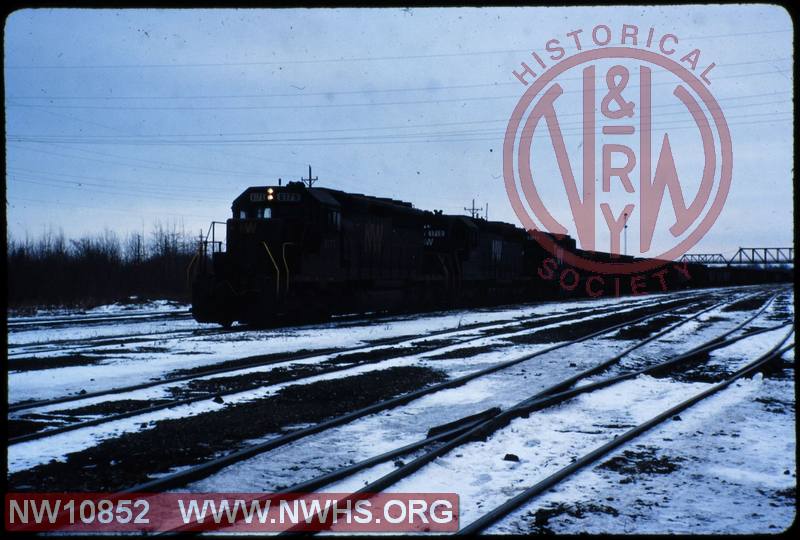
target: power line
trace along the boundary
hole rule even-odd
[[[94,195],[98,194],[119,196],[124,194],[128,200],[137,198],[146,199],[157,199],[171,201],[180,201],[185,202],[189,201],[206,202],[230,202],[230,199],[220,198],[197,197],[194,193],[188,191],[182,196],[173,196],[154,191],[119,188],[115,186],[109,186],[102,184],[96,184],[85,182],[81,182],[58,180],[43,180],[31,179],[27,176],[21,178],[15,173],[12,178],[15,183],[17,182],[52,187],[58,189],[69,189],[82,191],[85,195]],[[91,190],[84,189],[84,186],[91,186]]]
[[[465,135],[489,135],[494,134],[501,136],[506,132],[501,129],[489,128],[467,130],[382,134],[369,134],[333,137],[296,137],[272,139],[259,138],[243,139],[185,140],[166,140],[162,139],[136,140],[127,139],[121,140],[84,140],[72,138],[18,136],[8,135],[8,142],[38,144],[90,144],[128,146],[142,145],[147,146],[193,145],[214,146],[269,143],[298,143],[328,141],[348,141],[354,143],[364,140],[370,141],[385,139],[401,141],[421,137],[447,137]],[[792,114],[792,110],[760,113],[750,113],[739,115],[728,115],[726,120],[756,117],[761,118]],[[694,126],[683,118],[658,122],[655,127]],[[559,123],[561,128],[567,128],[565,132],[576,131],[585,132],[580,121]],[[593,132],[601,133],[602,128],[598,126]],[[783,120],[782,116],[771,120]]]
[[[16,176],[20,175],[30,178],[49,177],[53,177],[52,181],[76,184],[115,187],[111,184],[121,181],[102,177],[70,174],[61,172],[43,171],[11,166],[7,168],[7,172]],[[196,182],[191,185],[181,185],[158,183],[150,183],[137,180],[134,184],[126,183],[133,188],[141,188],[155,190],[155,192],[171,193],[182,196],[193,195],[197,193],[216,194],[220,192],[220,188],[214,188],[197,186]],[[94,183],[95,179],[102,183]],[[52,180],[49,178],[44,178],[47,180]]]
[[[7,108],[28,108],[102,110],[150,111],[195,111],[253,110],[321,109],[336,108],[413,105],[458,102],[467,102],[512,99],[520,99],[520,94],[513,95],[448,98],[402,101],[376,102],[281,105],[200,106],[136,106],[114,105],[70,105],[18,103],[10,102],[5,103]],[[773,70],[765,72],[755,72],[724,77],[720,76],[715,79],[734,78],[740,78],[770,74],[785,74],[790,72],[786,70]],[[675,85],[673,81],[654,83],[650,86]],[[583,92],[579,89],[574,90],[564,90],[564,94]],[[628,85],[627,88],[638,88],[640,85]]]
[[[494,120],[483,119],[481,120],[398,125],[378,126],[365,126],[346,128],[283,130],[249,132],[183,133],[151,134],[135,135],[131,134],[119,135],[41,135],[37,134],[9,135],[9,137],[27,137],[36,138],[59,137],[79,137],[86,140],[118,137],[121,141],[126,138],[165,137],[212,137],[218,140],[222,137],[310,133],[323,133],[384,130],[413,129],[427,127],[437,127],[495,123],[508,123],[508,117]],[[729,101],[787,94],[792,92],[784,92],[763,93],[730,97],[717,99],[720,102],[726,103]],[[745,107],[749,108],[775,104],[783,104],[790,103],[786,100],[778,100],[776,101],[764,101],[754,104],[726,105],[725,109]],[[683,103],[672,103],[674,104],[653,105],[652,109],[678,108],[683,107]],[[82,119],[56,113],[49,112],[49,114],[65,117],[81,122]],[[583,112],[567,113],[558,116],[581,116]],[[99,125],[105,128],[117,131],[122,131],[109,126]],[[290,162],[274,161],[278,163],[298,164],[295,162]]]
[[[98,69],[185,68],[232,67],[298,64],[334,63],[346,62],[411,60],[483,55],[518,53],[529,53],[533,51],[545,51],[540,49],[525,48],[527,49],[513,49],[478,51],[463,51],[448,53],[441,53],[410,55],[401,55],[374,57],[346,57],[321,59],[302,59],[238,62],[173,63],[167,64],[107,64],[85,65],[18,65],[4,66],[9,70],[42,69]],[[776,30],[692,36],[683,37],[682,40],[696,40],[784,33],[792,33],[793,29]],[[565,49],[572,50],[577,48],[562,43]]]
[[[243,141],[234,143],[241,145],[268,146],[294,146],[300,144],[307,146],[348,145],[402,144],[421,143],[436,143],[485,142],[502,143],[498,136],[505,132],[500,132],[490,137],[484,136],[492,133],[479,132],[474,134],[466,133],[454,138],[430,138],[436,135],[422,134],[415,136],[420,138],[397,139],[397,138],[382,140],[375,136],[360,138],[356,140],[349,139],[345,140],[332,138],[322,138],[318,140],[307,140],[303,141],[282,139]],[[779,121],[791,121],[794,117],[788,116],[784,118],[775,118],[745,122],[728,122],[728,126],[768,124],[774,124]],[[563,129],[562,134],[566,136],[582,136],[585,131],[581,128],[574,129]],[[678,124],[665,127],[670,130],[697,129],[695,124]],[[32,151],[60,155],[64,155],[37,149],[23,148]],[[104,161],[78,156],[65,156],[77,159],[85,159],[95,161]],[[56,142],[30,143],[33,144],[61,144]]]
[[[98,162],[131,167],[134,168],[143,168],[155,170],[177,172],[187,174],[211,176],[230,175],[245,177],[263,177],[265,173],[257,172],[249,173],[211,169],[203,167],[182,166],[153,160],[145,160],[134,157],[122,156],[78,148],[66,147],[77,151],[105,156],[115,157],[119,159],[142,162],[146,164],[135,163],[131,164],[117,161],[92,158],[81,156],[77,156],[22,147],[17,148],[29,151],[34,151],[66,158],[83,159]],[[162,164],[162,166],[147,165],[147,163]]]
[[[152,215],[160,217],[168,216],[171,217],[188,217],[202,219],[207,221],[213,218],[208,215],[203,215],[187,214],[171,212],[152,212],[141,210],[126,210],[115,208],[110,208],[106,206],[97,206],[77,204],[70,202],[67,206],[64,202],[27,198],[25,197],[11,196],[10,199],[17,201],[32,202],[38,204],[52,205],[67,210],[74,207],[83,208],[104,212],[131,214],[139,216],[142,214]]]
[[[37,112],[58,118],[63,118],[77,122],[97,126],[105,129],[124,134],[121,136],[140,136],[131,133],[127,130],[115,126],[111,126],[82,118],[79,118],[68,114],[56,112],[40,108]],[[261,156],[256,156],[232,152],[215,148],[202,148],[205,153],[212,152],[218,154],[253,160],[261,162],[286,164],[295,165],[300,165],[303,163],[283,160],[274,160],[266,159]],[[264,171],[265,176],[277,176],[272,172]],[[193,150],[199,149],[195,148],[190,145],[182,145],[186,148]],[[242,176],[251,176],[251,173],[241,173]],[[84,152],[92,152],[84,149],[75,149]],[[228,173],[237,175],[236,171]],[[173,164],[176,168],[182,165]],[[120,156],[115,156],[124,159],[128,158]],[[336,170],[327,166],[326,169]],[[155,162],[165,164],[168,162]],[[100,153],[100,155],[110,155],[104,154]],[[277,174],[278,177],[283,175]]]
[[[408,92],[482,88],[504,86],[521,86],[517,80],[512,82],[430,86],[422,87],[376,89],[335,90],[312,92],[276,93],[246,94],[170,96],[56,96],[48,95],[26,96],[7,96],[8,99],[41,100],[156,100],[215,99],[245,99],[283,97],[302,97],[380,93]],[[716,67],[720,69],[733,66],[780,62],[793,60],[792,56],[791,57],[777,58],[729,63]],[[584,77],[564,77],[559,80],[582,80]],[[598,80],[603,79],[602,75],[597,75]],[[758,73],[763,74],[773,73],[770,71]],[[659,75],[667,73],[661,72],[655,72]]]

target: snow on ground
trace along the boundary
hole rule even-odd
[[[130,297],[127,302],[117,302],[87,309],[75,308],[46,308],[38,307],[32,309],[33,313],[29,313],[28,310],[9,310],[8,315],[9,322],[35,321],[42,321],[55,318],[60,319],[67,317],[80,318],[101,315],[134,314],[133,315],[187,311],[190,305],[175,301],[163,299],[144,301],[140,301],[135,297]]]
[[[40,329],[39,335],[9,334],[11,344],[45,344],[70,337],[79,340],[134,333],[150,339],[135,346],[161,347],[162,351],[116,352],[120,345],[91,344],[91,352],[105,357],[101,364],[9,373],[9,402],[65,395],[84,389],[94,391],[156,379],[175,369],[212,365],[230,359],[298,350],[369,346],[369,340],[406,336],[423,338],[426,333],[477,323],[495,323],[500,326],[521,320],[597,306],[651,302],[652,296],[640,299],[616,298],[470,311],[454,311],[414,317],[394,317],[375,322],[336,322],[285,329],[192,335],[193,330],[208,328],[187,320],[112,323],[104,326]],[[639,377],[516,421],[486,441],[463,446],[393,487],[391,491],[456,491],[461,495],[462,525],[531,484],[623,430],[706,388],[708,384]],[[574,345],[545,354],[456,388],[437,392],[391,410],[369,416],[235,464],[180,491],[270,491],[284,488],[340,467],[424,438],[429,428],[496,406],[505,408],[553,384],[624,350],[634,342],[607,338]],[[66,456],[125,432],[142,430],[162,419],[184,417],[271,395],[284,387],[397,366],[414,365],[439,369],[454,377],[548,347],[548,343],[509,346],[462,358],[437,359],[431,358],[455,347],[354,367],[347,370],[225,396],[225,405],[207,400],[8,447],[8,463],[10,473]],[[671,532],[669,519],[679,520],[693,505],[674,494],[689,492],[679,481],[674,486],[659,476],[648,489],[646,479],[624,489],[632,494],[623,508],[638,509],[627,522],[606,514],[577,522],[567,514],[554,517],[551,523],[567,532],[581,532],[585,520],[597,525],[592,531],[625,532],[633,519],[635,531]],[[738,478],[737,490],[729,500],[752,500],[752,489],[765,489],[764,476],[775,472],[765,464],[755,465],[759,425],[750,421],[745,428],[738,426],[737,451],[744,454],[740,461],[751,468],[725,462],[724,449],[714,462],[685,465],[679,478],[701,494],[694,498],[715,497],[725,504],[726,497],[714,491],[712,478]],[[720,335],[752,314],[747,312],[724,312],[717,308],[630,355],[621,366],[631,367],[664,359]],[[792,407],[791,422],[774,425],[773,436],[760,442],[775,465],[793,459],[786,469],[794,473],[794,416]],[[744,361],[777,339],[778,331],[747,339],[711,356],[711,363],[737,357]],[[395,468],[388,462],[326,488],[326,492],[355,490]],[[678,436],[673,437],[674,446],[657,443],[671,452],[702,455],[702,445],[716,443],[697,434],[684,449]],[[527,531],[532,525],[525,510],[498,525],[503,532]],[[322,355],[298,361],[243,369],[225,375],[243,374],[305,363],[318,363],[327,357]],[[645,494],[660,490],[672,497],[668,506],[636,506]],[[125,399],[154,399],[165,396],[163,386],[124,394]],[[721,394],[729,397],[720,415],[744,399],[736,392],[752,383],[748,380]],[[613,498],[620,490],[610,470],[605,485],[598,481],[597,492]],[[756,532],[766,520],[780,524],[775,511],[761,508],[753,522]],[[581,502],[586,488],[572,488],[557,500]],[[736,530],[734,520],[720,521],[718,530],[711,519],[708,532]],[[754,325],[768,326],[778,322],[767,318],[777,313],[774,303]],[[110,400],[106,396],[50,408],[54,410]],[[493,344],[502,338],[478,338],[470,346]],[[773,483],[778,491],[795,478],[792,474]],[[520,464],[502,460],[506,452],[520,456]],[[710,290],[706,295],[730,296],[726,290]],[[786,388],[775,388],[774,394],[786,400]],[[736,421],[751,417],[762,419],[751,410]],[[462,338],[481,336],[477,332],[464,332]],[[159,337],[156,331],[177,332]],[[638,519],[646,520],[650,528],[643,528]],[[759,395],[757,387],[747,396]],[[740,297],[747,289],[735,289]],[[696,521],[704,519],[698,509]]]
[[[328,470],[383,453],[389,440],[393,448],[423,439],[428,429],[497,406],[504,408],[523,400],[561,380],[616,354],[631,345],[631,341],[602,339],[577,344],[542,355],[505,370],[474,380],[460,387],[441,391],[418,399],[405,406],[373,415],[241,462],[189,487],[197,491],[232,488],[238,486],[253,490],[271,490],[309,479],[324,470]],[[468,359],[458,358],[415,363],[446,370],[451,377],[547,347],[546,345],[511,347],[474,356]],[[671,354],[690,349],[696,342],[685,340],[681,346],[668,345]],[[746,319],[747,312],[733,314],[733,321]],[[662,351],[663,346],[656,342],[643,347]],[[358,446],[346,441],[359,441]],[[731,322],[724,329],[735,326]],[[361,483],[359,478],[350,481]]]
[[[187,417],[222,408],[210,399],[140,415],[55,435],[48,438],[19,443],[8,447],[8,461],[9,473],[45,463],[53,459],[59,460],[69,453],[85,449],[127,432],[142,431],[159,420]],[[373,364],[357,366],[340,371],[227,395],[224,402],[229,405],[268,397],[288,386],[313,383],[345,376],[352,376],[371,371],[401,366],[425,365],[447,371],[451,378],[507,360],[508,353],[494,351],[487,354],[479,355],[468,361],[460,359],[440,365],[438,360],[424,360],[430,353],[392,359]],[[511,394],[500,391],[497,384],[509,385],[503,376],[493,387],[489,387],[481,394],[474,391],[485,382],[483,378],[471,382],[465,387],[447,390],[433,394],[438,397],[431,402],[427,397],[417,400],[423,409],[428,409],[428,416],[434,418],[441,417],[441,407],[455,405],[460,400],[464,402],[465,410],[472,410],[476,405],[480,408],[474,412],[492,407],[497,393],[505,398],[501,403],[510,404]],[[85,399],[68,404],[58,404],[37,408],[36,412],[40,414],[120,399],[152,400],[169,397],[165,385],[126,393]],[[318,363],[322,357],[314,357],[309,359],[257,368],[248,368],[226,373],[226,376],[247,374],[286,366]],[[548,344],[514,348],[514,353],[520,355],[549,347]],[[515,377],[510,380],[520,382],[523,387],[522,392],[528,392],[527,373],[522,369],[522,378]],[[625,342],[608,343],[609,351],[621,350]],[[543,378],[536,383],[547,387],[551,382],[551,378]],[[541,327],[541,329],[562,326],[569,323],[564,322]],[[462,414],[437,423],[442,423],[466,415]],[[557,356],[553,356],[557,366],[562,365]],[[541,378],[543,373],[536,373],[532,377]],[[489,341],[493,338],[481,338],[480,342]],[[592,354],[597,354],[597,347],[593,347]],[[514,367],[514,373],[520,374],[520,370]],[[547,376],[554,376],[552,369]],[[211,379],[215,377],[209,376],[200,379]],[[512,395],[525,395],[519,392]]]
[[[630,343],[620,340],[602,340],[597,343],[582,343],[571,346],[571,357],[583,360],[564,365],[562,351],[556,351],[493,375],[470,382],[464,387],[447,390],[418,400],[412,405],[419,410],[412,413],[419,428],[414,434],[415,438],[422,438],[429,427],[454,420],[496,406],[505,407],[549,386],[557,380],[571,375],[596,363],[599,358],[606,358],[618,353]],[[20,470],[55,459],[61,459],[68,453],[88,448],[123,433],[145,429],[159,420],[191,416],[222,407],[209,399],[194,403],[124,419],[61,434],[45,439],[16,444],[9,448],[8,465],[10,470]],[[474,356],[468,360],[457,357],[449,360],[425,360],[431,353],[415,355],[347,369],[343,371],[226,396],[226,403],[230,404],[266,397],[291,384],[308,384],[320,380],[398,366],[425,365],[446,371],[451,378],[512,358],[542,349],[548,346],[537,344],[532,346],[518,346]],[[79,407],[115,399],[149,400],[167,397],[164,385],[114,396],[91,398],[74,402],[68,406]],[[324,357],[314,357],[305,360],[259,368],[246,368],[225,375],[243,374],[290,365],[317,363]],[[500,311],[500,319],[529,316],[525,311]],[[61,404],[36,409],[40,414],[63,409],[66,405]],[[544,362],[544,370],[539,365],[529,373],[527,365],[537,361]],[[336,327],[323,329],[313,327],[313,331],[335,333]],[[77,372],[79,368],[61,368],[51,372]],[[478,343],[491,343],[495,338],[481,338]],[[101,366],[86,366],[81,370],[98,370]],[[368,431],[384,432],[383,428],[373,426]],[[562,304],[557,306],[565,311],[571,304]],[[420,325],[420,319],[405,322]],[[133,370],[137,365],[128,363],[127,368]],[[390,423],[389,429],[403,428]],[[443,328],[453,328],[452,320]],[[550,314],[561,310],[550,308]],[[554,324],[542,328],[554,327],[562,324]],[[118,368],[116,375],[123,377]]]
[[[567,465],[575,459],[610,440],[615,436],[709,387],[708,383],[681,383],[670,380],[642,376],[584,396],[515,421],[485,441],[464,445],[431,463],[410,477],[392,486],[391,492],[455,492],[459,494],[462,526],[471,522],[487,511]],[[754,467],[755,471],[795,470],[787,462],[794,454],[794,435],[793,422],[781,422],[774,435],[759,446],[770,446],[771,452],[783,456],[774,465]],[[325,491],[340,492],[376,479],[384,471],[369,470],[336,484],[326,487]],[[760,382],[744,381],[729,391],[722,392],[729,405],[741,402],[743,390],[756,397]],[[635,532],[671,532],[672,524],[648,521],[650,529],[642,529],[637,523]],[[777,331],[751,339],[759,341],[763,353],[777,340]],[[759,422],[747,421],[747,428],[758,439]],[[622,491],[619,485],[608,485],[607,496],[614,496]],[[688,491],[680,487],[669,492],[678,499]],[[759,474],[745,478],[741,481],[758,484]],[[503,460],[505,454],[516,454],[520,462]],[[732,475],[731,470],[714,469],[716,475]],[[601,520],[599,528],[593,526],[590,532],[605,532]],[[783,486],[794,483],[794,477],[778,482]],[[689,494],[696,505],[705,499]],[[782,399],[793,399],[793,392],[782,394]],[[680,425],[672,429],[686,429],[688,424],[673,422]],[[631,529],[620,528],[612,532],[631,532]],[[566,532],[583,532],[580,526]],[[561,501],[557,496],[552,495],[549,501]],[[575,489],[574,496],[580,496],[582,489]],[[702,510],[712,516],[714,511],[707,508]],[[580,485],[591,485],[591,479]]]
[[[603,458],[601,463],[652,452],[662,461],[674,464],[675,470],[626,471],[622,472],[595,465],[532,501],[486,531],[494,534],[550,531],[565,534],[587,533],[692,534],[757,534],[782,532],[791,526],[796,516],[796,427],[793,370],[787,370],[785,379],[765,378],[760,375],[744,380],[682,413],[680,421],[668,422]]]
[[[413,337],[471,324],[518,320],[626,301],[631,299],[605,299],[582,302],[547,303],[533,306],[487,310],[446,312],[441,314],[389,319],[379,324],[368,321],[358,324],[331,323],[283,329],[265,330],[250,330],[233,333],[215,333],[197,336],[182,334],[176,338],[154,336],[146,343],[136,343],[135,347],[147,347],[141,352],[122,352],[120,345],[96,346],[88,350],[82,348],[76,351],[87,356],[95,355],[103,358],[101,363],[33,371],[12,371],[9,375],[9,404],[24,400],[38,400],[79,393],[83,390],[93,392],[155,380],[174,370],[213,365],[224,361],[251,356],[291,352],[303,349],[316,350],[330,348],[344,348],[367,345],[370,340],[395,338],[405,336]],[[157,323],[163,329],[183,329],[197,324],[190,321],[170,321]],[[58,339],[54,336],[75,335],[76,329],[55,329],[41,331],[51,339]],[[59,348],[59,356],[73,353],[68,346]],[[637,302],[651,302],[653,297],[645,297]],[[24,352],[11,348],[16,356],[22,356]],[[114,331],[124,335],[119,328]]]
[[[166,333],[181,331],[185,332],[196,331],[211,327],[211,325],[201,325],[193,320],[188,313],[180,312],[174,314],[160,315],[156,317],[146,316],[109,320],[102,324],[96,323],[82,325],[72,324],[66,326],[44,327],[31,327],[27,325],[9,328],[9,352],[11,359],[15,357],[36,355],[42,357],[60,356],[67,352],[85,349],[93,349],[108,342],[117,343],[126,338],[147,339],[155,340],[169,337]]]

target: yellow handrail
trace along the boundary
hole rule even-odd
[[[437,257],[444,271],[445,277],[445,281],[446,289],[450,289],[450,273],[447,267],[443,257],[441,254],[437,254]]]
[[[261,241],[262,245],[264,246],[267,253],[269,257],[272,262],[276,272],[276,297],[280,297],[280,271],[278,266],[269,248],[266,243],[267,242]]]
[[[286,253],[285,249],[287,245],[297,245],[293,242],[284,242],[282,245],[282,254],[284,265],[286,272],[286,293],[288,293],[289,289],[290,273],[286,257]]]
[[[190,279],[190,273],[193,265],[196,259],[198,258],[199,254],[199,250],[198,248],[198,252],[194,254],[194,255],[189,264],[186,271],[187,277],[187,286],[189,285]]]

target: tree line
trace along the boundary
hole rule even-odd
[[[28,235],[23,239],[7,237],[8,306],[14,308],[22,308],[30,306],[67,306],[88,307],[125,300],[133,296],[141,298],[161,298],[188,301],[190,294],[186,271],[197,250],[199,237],[187,235],[181,226],[156,223],[149,234],[134,232],[121,236],[108,229],[99,234],[83,236],[77,239],[67,239],[62,232],[47,230],[35,239]]]

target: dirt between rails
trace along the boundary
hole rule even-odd
[[[85,353],[78,353],[69,355],[44,357],[34,356],[9,359],[9,371],[22,372],[61,368],[97,365],[104,361],[114,359],[117,354],[126,354],[167,353],[171,350],[165,347],[146,346],[118,349],[108,349],[115,345],[122,347],[138,342],[153,341],[146,339],[140,339],[114,343],[104,343],[101,347],[93,348]]]
[[[639,451],[626,450],[620,455],[612,458],[597,466],[602,469],[610,470],[626,476],[619,483],[629,483],[633,481],[636,475],[649,474],[669,474],[679,469],[680,463],[686,461],[683,457],[658,455],[658,449],[652,446],[636,445]]]
[[[543,326],[560,323],[578,318],[609,313],[613,313],[619,311],[619,306],[610,306],[612,307],[598,308],[589,312],[579,313],[569,312],[560,316],[549,318],[545,320],[539,319],[534,319],[499,328],[490,328],[481,331],[482,334],[490,336],[529,329],[535,329]]]
[[[623,328],[607,338],[609,339],[620,340],[640,340],[648,337],[655,333],[663,330],[669,326],[685,318],[677,315],[667,315],[652,319],[639,324]]]
[[[9,419],[7,422],[7,434],[8,438],[12,438],[38,432],[50,424],[48,423],[25,419]]]
[[[793,314],[789,307],[792,304],[786,296],[782,296],[774,300],[772,312],[767,318],[770,320],[779,321],[784,321],[792,318]]]
[[[224,370],[231,370],[239,368],[244,368],[284,361],[290,361],[294,358],[315,355],[326,355],[336,352],[336,348],[326,348],[322,349],[300,349],[290,353],[284,352],[253,356],[237,359],[225,361],[209,365],[172,371],[165,375],[164,378],[169,378],[201,374],[205,372],[219,369]]]
[[[528,344],[549,343],[573,340],[609,327],[664,310],[665,303],[652,306],[643,307],[620,313],[611,313],[606,316],[578,322],[572,324],[546,329],[530,334],[508,337],[508,341],[518,344]],[[678,307],[692,303],[692,298],[673,302],[673,306]],[[665,324],[659,324],[657,328],[652,328],[650,333],[662,329]]]
[[[583,519],[592,514],[607,514],[616,517],[619,515],[619,511],[612,506],[588,502],[586,503],[577,502],[573,504],[555,503],[547,507],[538,509],[534,512],[529,512],[526,517],[529,528],[528,532],[531,534],[546,534],[551,535],[557,533],[549,525],[550,520],[556,517],[565,516],[569,516],[576,519]]]
[[[193,380],[182,386],[171,387],[167,389],[172,399],[148,400],[136,400],[132,399],[109,401],[77,408],[72,408],[54,411],[53,414],[65,419],[83,416],[108,415],[117,414],[146,409],[169,401],[195,397],[207,397],[211,399],[218,395],[238,392],[292,381],[303,378],[330,373],[343,369],[425,352],[448,345],[457,343],[456,340],[430,340],[417,345],[341,354],[326,361],[314,364],[280,367],[267,371],[202,380]],[[49,425],[44,422],[28,422],[33,416],[23,415],[19,421],[15,420],[10,422],[21,422],[15,429],[30,433],[44,430]]]
[[[8,364],[9,372],[19,372],[34,371],[66,367],[84,366],[95,365],[107,359],[105,356],[90,356],[82,354],[69,355],[53,357],[28,357],[9,359]]]
[[[336,355],[329,360],[314,364],[280,367],[264,372],[260,372],[202,380],[192,380],[187,385],[168,389],[174,398],[179,399],[201,394],[230,393],[288,382],[301,378],[325,374],[343,369],[421,353],[455,343],[455,340],[436,340],[403,347],[394,347]]]
[[[730,312],[753,311],[759,309],[768,300],[768,296],[764,295],[760,295],[755,297],[741,300],[723,308],[721,311],[726,312]]]
[[[646,475],[661,475],[670,474],[680,468],[680,463],[687,459],[677,456],[659,455],[658,449],[650,446],[636,445],[637,450],[626,450],[620,455],[612,458],[600,464],[598,468],[615,472],[622,476],[618,483],[625,484],[634,482],[637,476]],[[530,532],[540,534],[552,534],[556,532],[550,525],[550,521],[554,518],[570,519],[570,522],[587,518],[592,514],[605,514],[617,518],[621,512],[611,504],[615,503],[615,497],[606,497],[605,504],[598,502],[552,503],[548,506],[527,514],[526,519]],[[646,505],[645,501],[637,500],[637,502]]]
[[[50,347],[58,345],[63,348],[76,345],[85,346],[86,354],[102,355],[124,353],[150,352],[147,347],[123,348],[127,345],[135,345],[139,343],[151,343],[155,341],[168,339],[198,337],[211,333],[225,334],[229,333],[242,332],[243,330],[230,329],[210,331],[206,329],[188,329],[184,330],[168,330],[118,336],[101,336],[86,338],[76,338],[51,340],[46,343]],[[38,344],[21,344],[16,347],[28,347],[34,346]],[[116,349],[112,347],[120,347],[124,349]],[[91,343],[93,347],[89,347]]]
[[[690,359],[680,367],[674,367],[654,372],[650,375],[655,378],[671,378],[677,382],[684,382],[691,383],[698,382],[715,384],[723,381],[731,376],[744,362],[727,364],[717,363],[707,363],[710,357],[707,352]],[[794,363],[782,357],[773,359],[763,365],[759,372],[766,378],[788,380],[793,378]]]
[[[493,343],[493,344],[455,349],[438,354],[424,357],[425,360],[436,360],[459,359],[469,358],[497,350],[503,348],[513,345],[509,343]]]
[[[76,408],[56,411],[46,414],[33,413],[24,415],[18,418],[8,419],[7,424],[8,437],[11,438],[43,431],[47,428],[63,426],[66,421],[75,421],[77,417],[107,414],[117,414],[135,410],[145,409],[166,402],[167,400],[119,400]]]
[[[151,474],[167,472],[175,467],[191,466],[236,449],[246,441],[276,433],[289,426],[317,423],[444,380],[447,376],[439,371],[418,367],[397,367],[344,378],[288,387],[270,397],[226,406],[218,410],[180,419],[157,421],[152,429],[122,435],[85,450],[66,455],[63,462],[54,461],[8,476],[8,488],[18,491],[115,491],[146,481]]]

